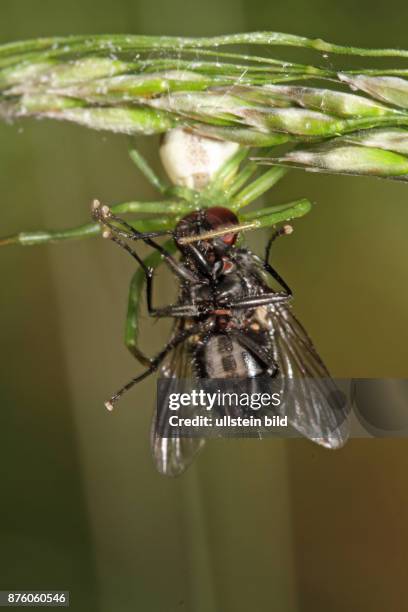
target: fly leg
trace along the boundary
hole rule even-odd
[[[140,300],[143,288],[146,282],[146,292],[148,311],[150,316],[159,317],[184,317],[198,316],[200,313],[198,309],[194,304],[180,305],[173,305],[158,309],[155,309],[152,305],[153,279],[154,270],[163,262],[163,257],[162,252],[164,251],[170,256],[170,252],[175,249],[175,244],[173,240],[166,242],[164,248],[152,254],[144,260],[138,255],[138,253],[116,234],[122,235],[114,225],[104,231],[103,236],[111,240],[127,252],[138,262],[140,267],[135,273],[131,281],[129,293],[127,314],[125,332],[125,345],[131,353],[142,365],[150,366],[152,360],[145,355],[138,347],[137,342],[139,327],[138,321],[140,308]],[[98,205],[95,209],[99,209]]]
[[[183,280],[194,282],[197,280],[196,276],[187,268],[174,259],[168,250],[159,244],[135,229],[124,220],[114,215],[108,206],[102,206],[98,200],[94,200],[92,210],[93,218],[110,229],[110,233],[106,233],[106,237],[110,238],[119,244],[133,256],[143,268],[143,263],[139,256],[119,238],[131,240],[138,240],[142,239],[145,243],[153,248],[160,253],[163,259],[174,273]],[[113,222],[119,223],[125,230],[118,228]],[[147,275],[147,268],[145,272]]]
[[[262,306],[271,304],[286,303],[291,299],[291,294],[284,292],[276,292],[272,293],[267,293],[259,295],[240,299],[230,303],[227,303],[221,307],[228,309],[237,309],[256,308]]]
[[[173,304],[159,308],[155,308],[153,305],[153,272],[150,268],[146,277],[146,297],[148,312],[151,317],[159,318],[168,317],[174,317],[178,318],[189,317],[197,317],[212,309],[212,304],[206,303],[195,304],[192,302],[181,304]]]
[[[273,243],[278,237],[291,234],[293,230],[292,226],[288,225],[285,225],[273,232],[268,241],[265,251],[265,256],[263,264],[264,268],[284,289],[287,292],[288,296],[292,296],[292,291],[288,285],[276,270],[271,266],[269,262],[271,247]]]
[[[265,251],[264,264],[268,264],[269,262],[271,247],[274,241],[279,237],[285,235],[289,235],[293,232],[293,228],[291,225],[287,224],[274,231],[268,240]]]
[[[156,356],[149,360],[149,364],[147,369],[139,375],[132,379],[112,396],[109,401],[105,402],[105,406],[109,411],[113,410],[114,405],[124,393],[128,391],[136,384],[140,382],[151,374],[155,372],[164,359],[173,349],[190,336],[195,334],[201,329],[197,326],[186,330],[181,331],[172,337],[170,341],[167,344]]]
[[[294,294],[293,293],[291,289],[286,282],[280,275],[269,263],[265,262],[264,263],[264,269],[282,286],[285,291],[287,296],[290,297]]]
[[[163,260],[160,253],[153,253],[144,260],[140,260],[139,256],[128,245],[117,238],[112,236],[107,236],[128,252],[137,260],[140,266],[133,275],[130,285],[128,301],[128,305],[125,328],[125,345],[131,353],[142,365],[147,366],[151,365],[151,359],[144,354],[139,348],[137,343],[139,328],[139,314],[143,289],[146,283],[146,293],[148,309],[150,315],[156,317],[175,317],[198,316],[200,313],[195,305],[192,304],[184,306],[169,306],[159,309],[152,308],[153,274],[157,267],[163,263]],[[173,240],[164,243],[169,252],[176,248]]]
[[[134,357],[143,365],[149,365],[152,361],[137,347],[138,327],[138,319],[140,308],[140,299],[145,282],[148,312],[150,316],[157,317],[185,317],[198,316],[200,313],[198,309],[194,304],[178,305],[172,305],[157,309],[152,306],[153,282],[154,270],[161,264],[163,260],[160,253],[154,253],[144,261],[125,241],[113,234],[110,230],[106,230],[104,236],[110,239],[127,252],[139,263],[140,267],[133,276],[130,287],[125,333],[125,344]],[[173,249],[173,241],[167,245]]]

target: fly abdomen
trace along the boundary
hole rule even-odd
[[[226,334],[214,334],[208,340],[200,352],[196,359],[200,377],[211,378],[251,378],[262,374],[263,370],[256,358],[235,339]]]

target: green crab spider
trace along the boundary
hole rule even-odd
[[[272,206],[245,213],[241,211],[277,183],[287,172],[286,168],[275,166],[263,172],[252,181],[247,183],[259,169],[258,163],[248,160],[250,149],[243,146],[221,165],[207,185],[201,191],[183,186],[169,185],[161,180],[140,153],[134,148],[130,152],[131,159],[149,182],[165,198],[160,201],[144,202],[134,201],[112,205],[109,209],[115,214],[150,215],[146,218],[129,218],[128,223],[140,232],[172,233],[181,218],[193,211],[217,205],[231,209],[237,215],[240,222],[238,229],[243,230],[266,228],[303,216],[311,210],[311,203],[306,199],[301,199],[277,206]],[[11,245],[29,246],[98,236],[104,232],[104,224],[97,221],[64,230],[23,232],[0,240],[0,246]],[[138,349],[139,315],[142,295],[145,283],[145,275],[141,267],[137,268],[130,282],[124,341],[126,346],[133,356],[144,366],[149,365],[149,359]],[[154,252],[143,260],[147,267],[155,271],[163,261],[160,252]],[[164,243],[165,248],[171,253],[176,251],[175,241],[171,239]]]

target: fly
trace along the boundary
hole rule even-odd
[[[192,212],[181,219],[172,234],[180,255],[179,261],[169,251],[153,239],[157,234],[141,233],[96,201],[93,208],[93,215],[104,227],[104,235],[129,253],[142,268],[145,276],[148,314],[154,318],[171,317],[175,322],[169,341],[157,355],[149,359],[138,350],[141,362],[147,365],[146,370],[122,387],[105,405],[111,410],[122,394],[157,370],[161,378],[208,379],[255,379],[261,376],[282,379],[282,394],[295,396],[294,408],[288,416],[289,424],[303,435],[328,448],[340,448],[348,438],[346,412],[343,401],[338,400],[337,389],[306,331],[294,315],[291,308],[292,290],[269,262],[271,247],[276,238],[292,231],[291,226],[286,225],[275,231],[269,239],[263,259],[237,244],[237,235],[243,228],[235,214],[228,208],[212,207]],[[157,469],[164,474],[176,477],[185,470],[205,441],[200,438],[167,437],[159,434],[153,424],[151,438],[152,450]],[[128,243],[141,240],[159,252],[179,283],[177,303],[158,308],[153,305],[153,272]],[[279,285],[279,290],[271,289],[271,280]]]

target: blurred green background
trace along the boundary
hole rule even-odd
[[[72,610],[84,612],[174,612],[240,612],[245,610],[290,612],[401,611],[407,606],[406,569],[408,565],[407,483],[408,449],[407,440],[352,440],[342,451],[328,452],[305,441],[212,441],[191,470],[179,480],[167,480],[155,473],[150,456],[148,432],[155,391],[155,378],[146,381],[124,399],[115,414],[107,414],[102,402],[137,371],[122,342],[128,283],[134,267],[130,259],[102,239],[43,247],[1,249],[0,414],[0,589],[70,589]],[[297,312],[335,376],[408,377],[408,240],[408,186],[374,179],[307,174],[295,170],[266,198],[270,204],[305,196],[317,203],[309,217],[296,222],[294,235],[274,248],[275,265],[295,290]],[[115,32],[200,35],[267,29],[321,37],[344,44],[408,47],[406,32],[408,5],[400,0],[393,4],[358,1],[287,0],[281,4],[257,0],[232,1],[104,0],[1,0],[0,42],[47,35]],[[156,197],[127,159],[128,139],[57,123],[29,121],[0,127],[1,235],[29,229],[68,227],[88,221],[90,202],[95,196],[108,203]],[[146,321],[151,351],[163,342],[165,330]],[[139,146],[157,168],[157,138],[139,140]],[[163,277],[161,299],[166,301],[173,282]]]

